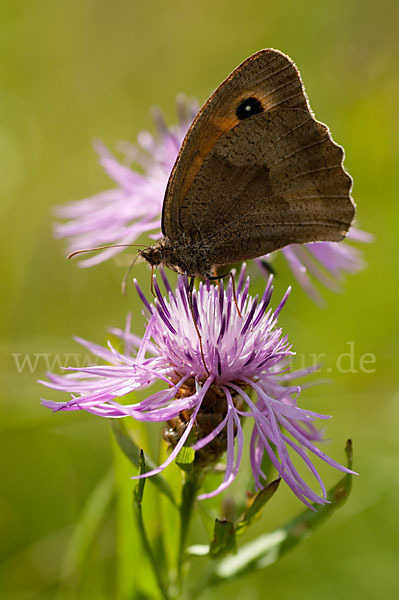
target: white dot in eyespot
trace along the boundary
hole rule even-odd
[[[251,109],[252,108],[251,105],[247,105],[246,104],[245,109],[248,113]]]

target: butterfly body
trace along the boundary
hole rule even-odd
[[[163,238],[141,254],[153,266],[162,263],[180,273],[207,278],[215,274],[216,267],[264,255],[290,244],[320,241],[339,241],[345,237],[353,220],[355,208],[350,195],[352,180],[343,167],[343,149],[333,142],[327,127],[315,119],[310,109],[298,71],[292,61],[282,53],[270,49],[260,51],[245,61],[221,84],[199,112],[185,138],[170,176],[163,204],[162,225]]]

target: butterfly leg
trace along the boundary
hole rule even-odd
[[[272,265],[271,262],[263,258],[260,259],[260,260],[263,267],[269,274],[270,275],[276,276],[276,271]]]
[[[236,289],[235,284],[234,274],[231,272],[229,273],[232,284],[233,296],[234,301],[239,317],[242,318],[242,315],[238,305],[236,293]]]
[[[151,292],[154,298],[156,297],[155,291],[154,288],[154,265],[151,265]]]
[[[195,317],[194,309],[193,304],[193,294],[194,284],[195,278],[191,276],[189,284],[189,291],[188,295],[189,305],[194,325],[199,341],[200,351],[203,364],[206,372],[209,377],[210,373],[207,367],[204,354],[202,341],[202,337],[198,327],[197,321]]]

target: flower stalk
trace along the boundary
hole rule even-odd
[[[196,468],[193,468],[185,473],[185,479],[182,488],[181,502],[179,511],[180,517],[179,546],[177,560],[177,576],[178,588],[181,594],[183,584],[184,572],[184,568],[186,560],[186,548],[188,536],[196,498],[199,490],[201,486],[204,474],[203,471]]]
[[[145,528],[142,510],[142,503],[146,479],[143,478],[138,480],[133,493],[133,508],[138,532],[142,543],[143,549],[148,558],[150,565],[163,600],[172,600],[172,599],[168,592],[167,585],[164,579],[164,575],[159,567],[159,561],[157,561],[148,538]],[[139,474],[145,473],[146,469],[145,464],[144,453],[141,449],[140,455]]]

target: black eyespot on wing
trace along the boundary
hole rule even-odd
[[[236,112],[237,117],[239,120],[243,120],[252,116],[259,113],[264,112],[264,109],[262,105],[261,101],[254,97],[250,97],[246,99],[237,107]]]

